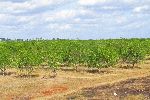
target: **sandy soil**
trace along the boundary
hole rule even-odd
[[[83,91],[87,89],[96,89],[93,91],[101,91],[101,86],[105,86],[106,85],[106,88],[102,89],[104,92],[109,90],[110,86],[111,87],[111,93],[113,93],[112,91],[116,89],[118,87],[120,87],[120,81],[126,82],[125,80],[133,78],[150,76],[150,71],[149,64],[150,66],[150,61],[145,61],[144,63],[137,65],[141,68],[128,69],[120,68],[113,68],[103,69],[102,73],[95,73],[95,74],[84,72],[80,72],[66,71],[68,72],[62,71],[58,71],[58,76],[55,78],[50,78],[48,77],[49,71],[39,69],[39,70],[34,71],[34,76],[32,77],[18,77],[17,71],[13,69],[10,69],[6,72],[11,72],[12,74],[4,76],[0,75],[0,94],[1,100],[72,100],[67,98],[71,97],[72,99],[72,94],[77,94],[77,96]],[[90,99],[91,98],[100,98],[99,96],[91,94]],[[80,99],[76,99],[74,96],[73,100],[80,100]],[[118,98],[123,96],[120,93]],[[97,90],[97,87],[100,87],[100,89]],[[90,91],[89,94],[87,92],[87,96],[88,95],[90,95]],[[143,96],[145,97],[145,94],[141,94]],[[99,92],[95,92],[95,94],[97,93],[101,93]],[[82,96],[86,98],[86,94],[85,96]],[[106,84],[109,84],[108,87]],[[139,84],[141,84],[140,82],[139,80]],[[110,97],[113,95],[109,95]],[[83,100],[85,99],[80,98]],[[128,82],[127,85],[128,87]],[[142,83],[145,84],[147,83]],[[118,85],[113,85],[116,84]],[[143,87],[145,86],[144,84]]]

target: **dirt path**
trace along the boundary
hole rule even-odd
[[[89,88],[85,88],[75,93],[70,94],[65,96],[64,100],[150,100],[150,76],[146,76],[148,77],[138,78],[134,78],[124,81],[118,82],[114,84],[110,84],[94,87]]]

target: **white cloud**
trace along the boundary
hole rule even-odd
[[[139,6],[134,8],[133,11],[139,13],[145,11],[150,10],[150,6],[146,5],[142,6]]]
[[[4,24],[2,25],[8,24],[12,25],[12,26],[16,24],[19,25],[24,24],[28,24],[35,21],[35,20],[37,21],[39,21],[35,19],[40,16],[33,16],[35,15],[31,16],[18,16],[20,15],[16,16],[11,14],[0,14],[0,24]]]
[[[83,15],[95,15],[94,11],[92,10],[87,9],[83,8],[82,9],[78,9],[78,14]]]
[[[71,25],[68,24],[60,26],[60,29],[63,30],[71,29]]]
[[[118,16],[116,19],[117,23],[120,24],[121,24],[127,21],[126,17],[122,16]]]
[[[0,8],[2,10],[0,12],[4,11],[2,12],[7,12],[18,13],[26,11],[35,9],[40,7],[49,6],[62,3],[63,2],[65,1],[63,0],[29,0],[25,2],[13,2],[7,1],[3,2],[5,1],[0,2]]]
[[[123,2],[131,4],[132,3],[134,3],[138,1],[139,0],[122,0]]]
[[[95,4],[108,2],[108,0],[80,0],[77,2],[81,5],[95,5]]]
[[[113,6],[103,6],[102,9],[107,10],[114,10],[118,8],[119,7]]]
[[[139,22],[135,22],[125,25],[124,28],[132,30],[135,29],[139,29],[143,27],[143,25],[144,27],[146,23],[145,22],[137,21]]]
[[[0,14],[0,21],[1,21],[5,18],[5,14]]]
[[[53,16],[58,17],[59,17],[63,19],[68,18],[74,17],[76,14],[76,10],[63,10],[59,12],[58,12]]]
[[[27,37],[34,33],[34,37],[36,34],[39,35],[40,33],[67,33],[67,32],[71,34],[76,33],[86,33],[89,35],[85,35],[91,39],[90,35],[92,32],[94,37],[95,33],[105,33],[112,32],[117,33],[123,31],[127,32],[128,34],[128,29],[129,29],[133,32],[139,31],[136,28],[148,27],[150,21],[148,22],[150,15],[149,13],[150,9],[149,3],[146,1],[150,1],[148,0],[142,0],[144,1],[136,0],[78,0],[75,2],[72,0],[24,0],[21,2],[15,2],[20,0],[0,0],[0,33],[9,33],[11,32],[15,34],[14,36],[16,36],[15,32],[16,33],[20,33],[20,37],[21,36],[23,32],[24,34],[28,33],[29,34],[25,35]],[[149,28],[147,28],[147,32],[149,32]],[[142,23],[144,22],[145,20],[147,24]],[[80,36],[85,36],[83,34]],[[145,13],[140,13],[143,12]],[[55,35],[58,36],[57,34]]]
[[[76,16],[77,13],[76,10],[61,10],[61,11],[50,13],[47,12],[42,15],[44,17],[42,18],[46,20],[44,21],[50,21],[63,20],[67,19],[72,18],[75,16]]]
[[[83,8],[79,9],[66,9],[51,13],[47,12],[42,15],[44,17],[42,18],[46,20],[44,21],[49,21],[47,22],[53,21],[68,20],[69,22],[70,19],[74,19],[76,17],[81,15],[85,16],[89,15],[93,16],[96,15],[93,11],[85,9],[81,9]]]
[[[78,23],[81,22],[81,18],[76,18],[75,17],[74,22]]]
[[[52,29],[60,31],[61,30],[67,30],[72,28],[70,24],[50,24],[46,27],[49,29],[49,28]]]
[[[11,23],[15,18],[15,16],[8,14],[0,14],[0,24],[2,24]],[[10,21],[10,22],[9,23],[9,21]]]

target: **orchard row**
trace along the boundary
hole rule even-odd
[[[41,66],[42,65],[46,65],[53,69],[58,69],[63,66],[72,67],[77,68],[79,64],[80,65],[84,67],[93,68],[103,68],[112,67],[120,62],[123,63],[131,64],[133,66],[144,59],[146,56],[150,54],[150,39],[112,39],[108,40],[42,40],[20,41],[10,41],[0,42],[0,68],[2,72],[6,72],[4,71],[9,67],[14,67],[19,69],[20,70],[26,69],[29,73],[33,71],[33,69]]]

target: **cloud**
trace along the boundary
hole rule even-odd
[[[104,7],[100,7],[104,10],[113,10],[118,9],[118,7],[112,6],[102,6]]]
[[[45,21],[51,21],[62,20],[72,18],[75,16],[76,16],[77,12],[76,14],[76,10],[60,10],[62,11],[55,12],[51,14],[47,13],[46,13],[42,15],[45,19]]]
[[[4,20],[5,16],[6,18],[5,14],[0,14],[0,21]]]
[[[127,22],[127,18],[123,16],[117,16],[116,21],[119,25],[120,24]]]
[[[0,37],[22,37],[26,38],[41,37],[45,37],[49,38],[53,36],[58,37],[56,36],[66,37],[87,39],[88,38],[106,37],[110,35],[113,37],[120,35],[113,34],[114,33],[126,33],[126,35],[132,33],[136,33],[143,32],[141,33],[150,32],[149,26],[150,22],[150,1],[148,0],[92,0],[75,0],[77,1],[71,0],[0,0],[0,33],[5,33],[4,35],[0,34]],[[49,33],[55,33],[55,35],[49,36],[48,32]],[[112,34],[107,34],[111,32]]]
[[[150,10],[150,6],[146,5],[142,6],[139,6],[134,8],[133,11],[134,12],[138,13],[143,12]]]
[[[5,1],[1,1],[0,3],[0,7],[1,11],[0,12],[10,13],[14,13],[29,12],[27,11],[32,10],[43,7],[56,5],[64,2],[64,0],[30,0],[23,2],[19,2]]]
[[[48,28],[58,30],[66,30],[71,29],[71,25],[69,24],[50,24],[46,27]]]
[[[96,4],[108,2],[110,0],[80,0],[77,2],[81,5],[95,5]]]

